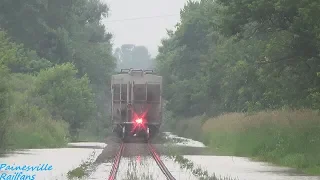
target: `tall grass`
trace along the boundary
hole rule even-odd
[[[239,156],[244,156],[255,157],[261,160],[272,162],[277,164],[301,169],[308,173],[315,174],[320,174],[320,116],[318,112],[307,110],[281,110],[277,111],[267,111],[249,115],[241,113],[233,113],[222,115],[218,117],[207,120],[202,127],[202,131],[204,135],[203,139],[206,144],[225,154],[229,154]]]
[[[37,108],[36,106],[32,106],[27,108],[25,107],[19,109],[16,115],[11,117],[11,123],[9,127],[10,131],[8,135],[8,147],[12,149],[23,148],[50,148],[61,147],[67,144],[68,129],[68,124],[61,120],[56,120],[52,119],[49,113],[46,110]]]
[[[91,172],[95,170],[97,166],[98,165],[94,164],[95,158],[94,158],[96,153],[97,152],[93,151],[86,160],[82,161],[82,162],[79,167],[76,168],[72,170],[68,171],[67,176],[69,180],[76,179],[87,179]]]
[[[180,121],[177,122],[174,130],[176,134],[184,137],[191,138],[195,140],[202,140],[202,127],[203,123],[207,118],[204,116],[196,116],[189,119],[184,119]]]

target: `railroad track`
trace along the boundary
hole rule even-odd
[[[155,148],[149,143],[147,145],[148,151],[149,149],[150,154],[156,162],[158,166],[161,170],[168,180],[176,180],[172,175],[160,158]],[[111,171],[108,179],[111,180],[115,180],[118,170],[119,166],[125,146],[125,143],[122,143],[120,146],[119,150],[118,150],[114,159]]]
[[[175,179],[160,158],[160,157],[156,151],[156,149],[149,143],[148,142],[148,147],[149,151],[153,158],[156,162],[158,165],[158,166],[161,170],[168,180],[175,180]]]
[[[118,169],[122,155],[123,151],[125,147],[125,144],[123,143],[121,143],[120,147],[114,159],[114,160],[110,174],[108,179],[110,180],[114,180],[116,179],[116,175],[118,171]]]

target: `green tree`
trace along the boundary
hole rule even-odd
[[[271,1],[265,0],[228,0],[204,0],[199,2],[189,1],[181,11],[181,22],[178,23],[175,31],[168,31],[169,38],[163,40],[156,60],[157,69],[164,78],[164,96],[168,101],[167,108],[173,111],[176,116],[195,116],[203,113],[215,115],[225,112],[243,111],[244,112],[279,108],[286,106],[293,108],[318,108],[319,100],[318,96],[320,80],[317,75],[320,67],[319,60],[319,33],[319,18],[315,18],[320,11],[320,3],[309,0],[295,2],[275,0]]]
[[[108,102],[110,98],[109,86],[110,82],[110,77],[116,65],[115,59],[112,55],[112,46],[110,42],[112,35],[105,32],[106,28],[101,22],[102,18],[106,17],[109,10],[106,4],[101,3],[99,0],[81,0],[74,2],[70,0],[62,1],[23,1],[17,0],[9,1],[5,0],[0,2],[0,27],[8,33],[12,40],[18,44],[23,44],[26,49],[26,53],[21,52],[18,58],[20,64],[14,64],[10,66],[12,72],[35,73],[44,68],[51,67],[52,65],[61,64],[69,62],[73,63],[78,70],[77,77],[79,78],[87,74],[90,81],[90,85],[95,95],[95,103],[98,109],[95,115],[93,123],[97,124],[108,119]],[[23,52],[22,46],[18,48]]]
[[[64,120],[68,122],[70,126],[70,131],[71,135],[77,137],[77,133],[79,129],[83,127],[85,121],[89,121],[93,118],[96,108],[94,101],[94,96],[90,87],[89,86],[89,81],[87,76],[83,76],[82,78],[78,79],[76,77],[77,71],[73,65],[69,63],[64,64],[55,66],[46,70],[41,70],[37,78],[34,91],[33,92],[40,97],[42,101],[41,106],[47,106],[47,109],[51,112],[52,116],[58,119],[62,118]]]

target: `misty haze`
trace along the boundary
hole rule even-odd
[[[89,0],[0,0],[0,180],[115,180],[266,180],[320,180],[320,0],[295,1],[291,0]]]

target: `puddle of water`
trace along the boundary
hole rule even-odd
[[[197,180],[199,179],[195,177],[190,170],[185,169],[181,169],[179,164],[173,161],[173,160],[166,156],[162,156],[160,157],[163,162],[172,174],[177,180]]]
[[[320,176],[309,176],[298,173],[295,169],[283,167],[279,167],[268,163],[251,161],[249,158],[242,157],[222,156],[198,156],[192,155],[187,156],[185,155],[184,157],[192,161],[194,165],[200,167],[204,170],[207,170],[210,175],[214,173],[218,176],[224,177],[228,177],[237,178],[240,180],[257,180],[255,179],[264,180],[320,180]],[[206,147],[203,143],[186,138],[180,137],[173,134],[169,132],[164,132],[168,138],[181,140],[183,142],[175,143],[175,145],[180,146],[202,147]]]
[[[207,170],[209,174],[215,173],[218,176],[222,176],[237,178],[240,180],[258,180],[256,179],[263,180],[320,180],[320,176],[306,176],[299,174],[295,173],[295,170],[290,168],[280,167],[273,166],[267,163],[249,161],[247,158],[238,157],[222,156],[183,156],[192,161],[195,165],[200,167],[204,170]]]
[[[68,171],[69,171],[77,167],[91,155],[94,153],[94,159],[102,152],[102,149],[72,148],[60,148],[56,149],[30,149],[17,151],[6,155],[5,157],[0,157],[0,162],[10,165],[23,166],[23,165],[32,166],[36,166],[40,164],[47,164],[52,165],[52,171],[25,172],[24,170],[23,174],[27,175],[31,175],[36,174],[36,179],[51,180],[57,180],[55,179],[62,180],[67,179],[66,175]],[[0,171],[0,175],[3,173],[8,173],[14,175],[14,173],[20,171]]]
[[[207,147],[204,144],[198,141],[194,141],[194,140],[182,137],[180,137],[169,132],[164,132],[165,136],[169,139],[175,139],[179,142],[173,143],[176,145],[182,146],[199,147]]]
[[[79,142],[77,143],[68,143],[68,146],[72,147],[76,147],[91,148],[89,147],[96,148],[102,148],[102,149],[106,147],[108,145],[104,143],[94,142]]]

